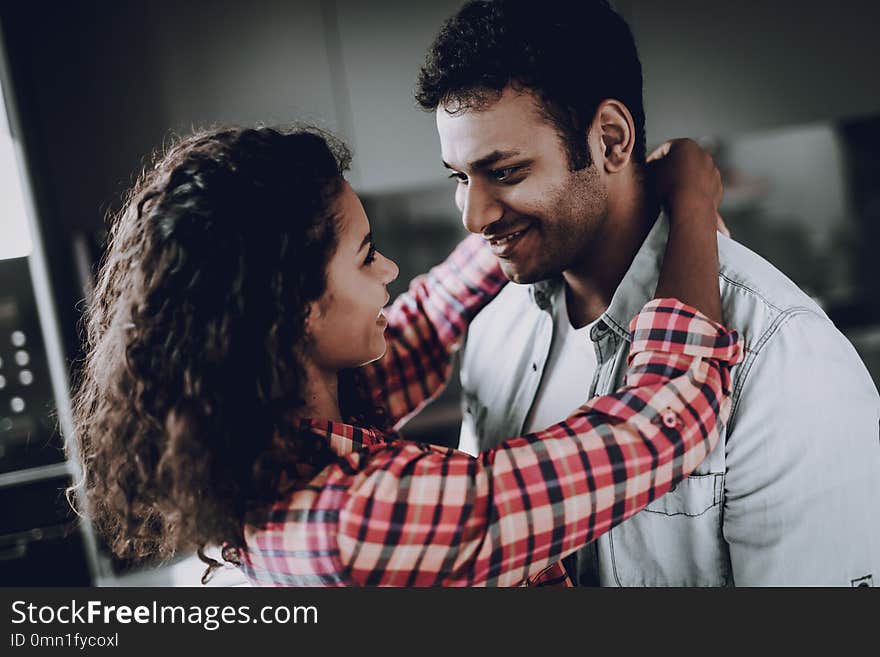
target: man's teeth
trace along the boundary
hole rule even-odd
[[[511,242],[522,234],[526,230],[525,229],[512,233],[504,237],[492,240],[492,243],[496,245],[504,245]]]

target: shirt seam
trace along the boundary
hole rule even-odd
[[[719,279],[722,279],[732,286],[744,290],[758,298],[766,305],[780,313],[784,313],[788,311],[770,301],[764,294],[741,282],[733,279],[723,272],[719,272]]]
[[[765,345],[778,333],[782,326],[795,317],[804,314],[811,314],[821,319],[812,309],[804,306],[797,306],[780,312],[770,325],[752,346],[746,346],[747,356],[742,365],[741,373],[736,379],[731,399],[732,406],[725,437],[725,447],[727,443],[727,437],[733,433],[738,417],[739,402],[743,391],[748,382],[751,371]],[[725,472],[727,471],[725,458]]]

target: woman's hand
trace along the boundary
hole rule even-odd
[[[649,171],[652,178],[655,192],[673,220],[679,217],[695,216],[691,208],[710,206],[715,217],[717,231],[729,237],[730,233],[718,210],[723,196],[723,187],[720,174],[711,155],[690,138],[668,140],[652,152],[647,159]]]

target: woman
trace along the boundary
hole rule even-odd
[[[470,237],[386,311],[386,285],[398,275],[396,265],[376,251],[362,206],[342,176],[350,160],[344,147],[329,136],[304,129],[289,134],[263,128],[252,130],[229,129],[195,135],[173,147],[137,184],[114,223],[88,320],[88,354],[75,402],[76,437],[84,475],[80,488],[96,524],[119,556],[169,556],[180,550],[223,544],[224,558],[238,562],[253,583],[280,585],[507,585],[561,578],[558,559],[627,518],[692,471],[714,445],[729,408],[729,368],[739,354],[736,336],[679,301],[655,301],[634,319],[628,386],[617,394],[591,400],[565,421],[540,433],[511,440],[476,459],[454,450],[398,440],[392,430],[439,392],[450,372],[450,357],[470,320],[506,283],[482,239]],[[658,296],[676,296],[720,316],[713,218],[721,188],[713,167],[684,147],[658,184],[675,217]]]

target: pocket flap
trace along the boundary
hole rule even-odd
[[[653,501],[646,507],[644,511],[669,515],[700,516],[722,500],[724,477],[723,473],[710,473],[698,475],[692,475],[683,480],[674,488],[659,498]]]

